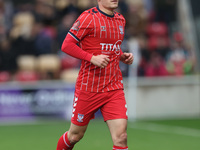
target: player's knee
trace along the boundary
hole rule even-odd
[[[126,146],[127,144],[127,133],[125,132],[123,133],[122,133],[115,137],[114,142],[115,145],[122,146]]]
[[[122,133],[120,136],[120,141],[123,143],[127,143],[127,133],[125,132],[126,133]]]
[[[72,134],[71,137],[70,141],[73,145],[74,144],[78,142],[83,138],[84,134],[85,133],[79,133],[75,134]]]

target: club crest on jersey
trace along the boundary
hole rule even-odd
[[[106,27],[105,26],[101,26],[101,31],[106,31]]]
[[[120,34],[124,34],[124,31],[123,26],[119,26]]]
[[[84,115],[82,114],[78,114],[77,121],[79,122],[83,122]]]
[[[80,22],[79,20],[75,23],[74,24],[72,27],[72,30],[78,31],[79,30]]]

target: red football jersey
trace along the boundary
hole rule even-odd
[[[92,92],[104,92],[119,89],[123,89],[122,74],[119,67],[121,44],[124,38],[124,34],[125,20],[123,16],[119,13],[115,12],[113,16],[108,15],[101,11],[98,7],[95,7],[90,9],[83,12],[76,21],[70,30],[68,34],[69,34],[78,41],[80,46],[82,50],[86,51],[94,55],[101,55],[99,54],[109,55],[110,61],[108,65],[103,69],[94,65],[86,60],[82,60],[81,66],[78,77],[76,83],[76,89]]]

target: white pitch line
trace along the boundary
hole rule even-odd
[[[135,123],[133,124],[129,124],[129,127],[135,129],[145,130],[155,132],[163,133],[167,133],[182,135],[196,137],[200,138],[200,130],[198,129],[189,128],[177,126],[163,125],[152,123]]]

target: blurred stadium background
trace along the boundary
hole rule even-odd
[[[127,21],[126,28],[126,35],[122,46],[122,50],[134,53],[135,59],[134,64],[130,66],[120,64],[124,78],[125,90],[129,113],[128,138],[129,150],[200,150],[200,144],[200,35],[200,0],[119,0],[119,8],[116,10],[123,14]],[[55,150],[56,144],[58,139],[63,132],[68,129],[71,111],[75,80],[80,66],[80,61],[64,54],[60,51],[60,47],[68,31],[79,14],[88,8],[96,6],[96,0],[0,0],[0,149],[13,150],[13,149],[28,150]],[[93,150],[112,149],[112,144],[106,124],[102,120],[100,112],[96,114],[96,120],[91,121],[88,129],[86,135],[81,142],[76,145],[75,150]]]

